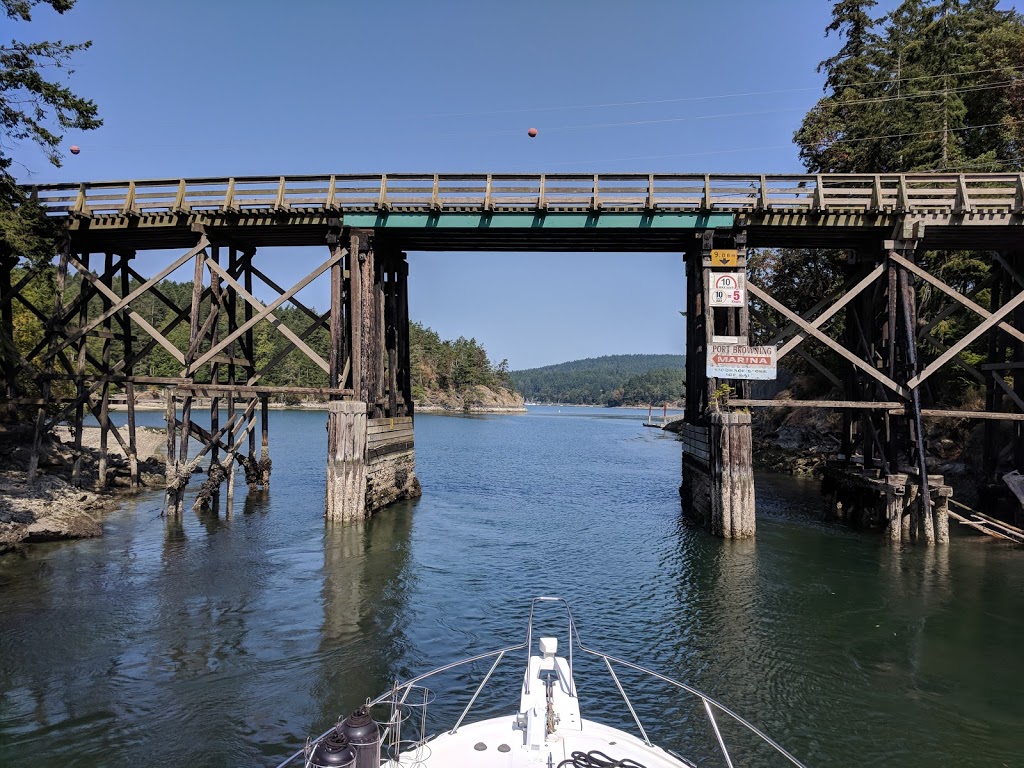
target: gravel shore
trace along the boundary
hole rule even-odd
[[[130,492],[128,460],[112,435],[108,442],[108,489],[96,490],[100,431],[97,426],[83,429],[82,488],[75,488],[70,482],[75,459],[70,428],[59,426],[53,438],[45,443],[40,458],[38,475],[32,488],[27,483],[27,468],[30,455],[31,432],[3,432],[0,441],[0,554],[14,550],[33,542],[101,536],[101,514],[119,505],[117,496]],[[139,428],[137,432],[137,446],[141,481],[144,488],[163,487],[165,432],[159,429]]]

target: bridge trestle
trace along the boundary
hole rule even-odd
[[[710,279],[723,268],[710,262],[711,248],[724,246],[732,237],[740,270],[745,266],[744,232],[705,232],[701,250],[687,253],[688,309],[687,407],[682,491],[685,503],[713,531],[727,537],[753,535],[752,499],[749,525],[728,506],[747,495],[747,456],[736,454],[737,442],[716,436],[724,412],[743,419],[750,408],[823,408],[842,414],[839,443],[827,470],[828,514],[855,522],[889,528],[894,541],[948,542],[947,508],[953,488],[932,468],[938,460],[929,439],[937,419],[981,450],[984,481],[976,491],[985,507],[1003,506],[1020,516],[1020,504],[1002,477],[1008,471],[1024,472],[1024,400],[1016,372],[1024,368],[1024,265],[1011,233],[1002,251],[991,249],[969,254],[977,278],[952,284],[941,272],[964,257],[938,250],[921,221],[901,220],[891,238],[849,249],[842,267],[842,284],[825,297],[805,297],[804,306],[791,308],[753,280],[748,280],[750,329],[742,310],[708,306]],[[718,339],[745,345],[748,332],[776,350],[779,366],[790,352],[802,357],[808,370],[831,388],[831,399],[750,398],[747,381],[723,381],[707,374],[708,348]],[[985,410],[968,410],[955,401],[972,391],[949,377],[953,367],[985,396]],[[960,480],[969,483],[971,472],[961,467]],[[840,325],[840,333],[827,331],[831,322]],[[982,421],[981,430],[967,427]]]
[[[40,472],[43,436],[54,423],[70,421],[76,450],[75,482],[93,480],[84,462],[83,423],[89,413],[100,423],[97,483],[119,482],[108,442],[111,435],[126,455],[127,483],[137,483],[140,470],[133,403],[144,387],[163,387],[168,423],[168,496],[176,512],[195,449],[223,470],[224,459],[243,465],[254,488],[269,484],[269,412],[273,399],[315,397],[363,404],[365,487],[354,507],[328,504],[329,519],[354,519],[419,490],[413,473],[412,400],[409,362],[406,250],[687,251],[687,385],[683,489],[713,530],[729,537],[754,534],[749,408],[820,409],[841,414],[834,450],[846,474],[889,484],[874,496],[899,496],[878,519],[916,540],[941,542],[945,536],[940,490],[949,487],[935,470],[934,421],[943,418],[967,457],[980,456],[981,497],[1022,506],[1006,489],[1023,490],[1024,448],[1024,262],[1019,232],[1024,224],[1024,174],[655,174],[381,174],[134,181],[44,185],[32,190],[47,214],[65,221],[68,240],[59,262],[22,271],[9,255],[0,254],[0,363],[4,413],[31,425],[30,473]],[[846,253],[828,290],[785,295],[747,274],[747,248],[806,249],[808,260]],[[756,388],[729,366],[739,357],[728,350],[746,345],[756,368],[769,358],[784,370],[796,361],[826,386],[826,394],[782,397]],[[280,287],[254,261],[257,246],[324,247],[330,256],[291,288]],[[709,306],[709,281],[730,274],[746,283],[744,301]],[[321,275],[330,275],[330,308],[323,314],[308,308],[296,295]],[[281,386],[274,372],[296,355],[313,370],[313,386]],[[163,279],[191,264],[191,296],[168,295]],[[109,414],[121,396],[130,403],[127,430],[115,427]],[[170,248],[183,252],[162,269],[136,270]],[[268,360],[257,355],[254,333],[277,338]],[[214,470],[205,489],[213,506],[225,473]],[[268,304],[256,299],[255,280],[277,295]],[[708,356],[719,345],[725,362],[709,373]],[[196,419],[209,400],[209,429],[198,429]],[[147,371],[156,353],[175,368]],[[328,464],[349,454],[331,443]],[[171,311],[155,321],[154,304]],[[234,472],[226,472],[230,500]]]
[[[219,511],[221,486],[226,483],[228,514],[234,501],[236,466],[242,469],[251,494],[270,489],[270,412],[273,400],[295,403],[308,398],[355,403],[363,410],[368,476],[363,500],[346,501],[362,517],[398,497],[418,494],[414,468],[408,322],[408,266],[404,252],[374,253],[369,232],[342,233],[339,219],[327,231],[328,258],[286,290],[257,265],[255,246],[201,226],[193,226],[192,247],[167,263],[148,252],[142,260],[153,269],[148,278],[134,268],[139,254],[116,243],[76,245],[70,237],[57,265],[40,265],[13,279],[18,259],[0,259],[0,340],[6,412],[12,422],[16,408],[34,412],[28,470],[31,482],[37,477],[46,435],[60,422],[70,423],[74,457],[73,484],[108,488],[112,483],[109,437],[115,438],[125,458],[126,483],[134,490],[141,486],[136,406],[140,389],[163,389],[164,397],[147,401],[162,406],[166,424],[166,508],[170,515],[181,515],[188,483],[201,466],[206,474],[193,508]],[[294,353],[312,365],[326,385],[286,386],[275,380],[275,371]],[[327,272],[330,280],[330,310],[320,314],[296,296],[302,289]],[[14,304],[29,312],[38,327],[27,356],[17,352]],[[87,472],[84,433],[89,414],[98,422],[98,454],[95,468]],[[180,370],[174,375],[148,375],[139,367],[152,364],[155,349]],[[166,289],[162,282],[190,266],[188,298]],[[275,329],[285,339],[261,353],[255,335]],[[127,421],[119,428],[111,417],[117,401],[126,403]],[[253,293],[256,280],[277,297],[264,303]],[[52,292],[52,307],[38,298],[40,285]],[[199,408],[208,409],[208,424],[199,424]],[[329,500],[327,517],[338,517]],[[165,318],[159,329],[154,317]]]

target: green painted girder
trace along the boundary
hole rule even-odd
[[[734,226],[734,214],[719,212],[706,213],[677,211],[669,212],[555,212],[545,213],[532,211],[520,212],[392,212],[343,213],[343,225],[359,228],[392,229],[441,229],[532,230],[631,229],[639,230],[650,229],[704,229]]]

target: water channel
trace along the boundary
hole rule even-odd
[[[1024,766],[1024,552],[980,537],[956,534],[949,548],[893,548],[880,537],[820,522],[816,483],[772,475],[758,476],[758,536],[754,541],[722,542],[682,523],[679,499],[680,444],[669,434],[641,426],[647,411],[533,407],[528,414],[473,417],[417,416],[417,462],[424,498],[387,509],[362,526],[325,527],[323,519],[325,435],[323,411],[272,412],[273,482],[269,495],[237,501],[231,517],[187,513],[177,525],[160,516],[161,496],[146,494],[106,517],[102,539],[37,546],[26,555],[0,558],[0,766],[186,766],[272,765],[367,697],[428,668],[523,639],[528,600],[541,593],[569,599],[587,644],[697,685],[766,730],[810,766]],[[686,704],[642,688],[636,698],[652,738],[685,752],[702,730]],[[581,683],[584,715],[627,725],[621,705],[611,699],[589,704]]]

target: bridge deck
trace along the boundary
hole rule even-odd
[[[194,241],[193,227],[201,225],[223,237],[262,246],[322,244],[332,224],[374,228],[382,243],[407,250],[677,250],[698,230],[737,224],[747,228],[751,245],[825,247],[869,243],[891,235],[895,224],[907,217],[925,223],[925,248],[996,248],[1019,236],[1024,210],[1024,174],[921,174],[854,175],[630,174],[403,174],[174,179],[41,185],[32,192],[51,216],[67,216],[75,245],[144,249],[186,246]]]

